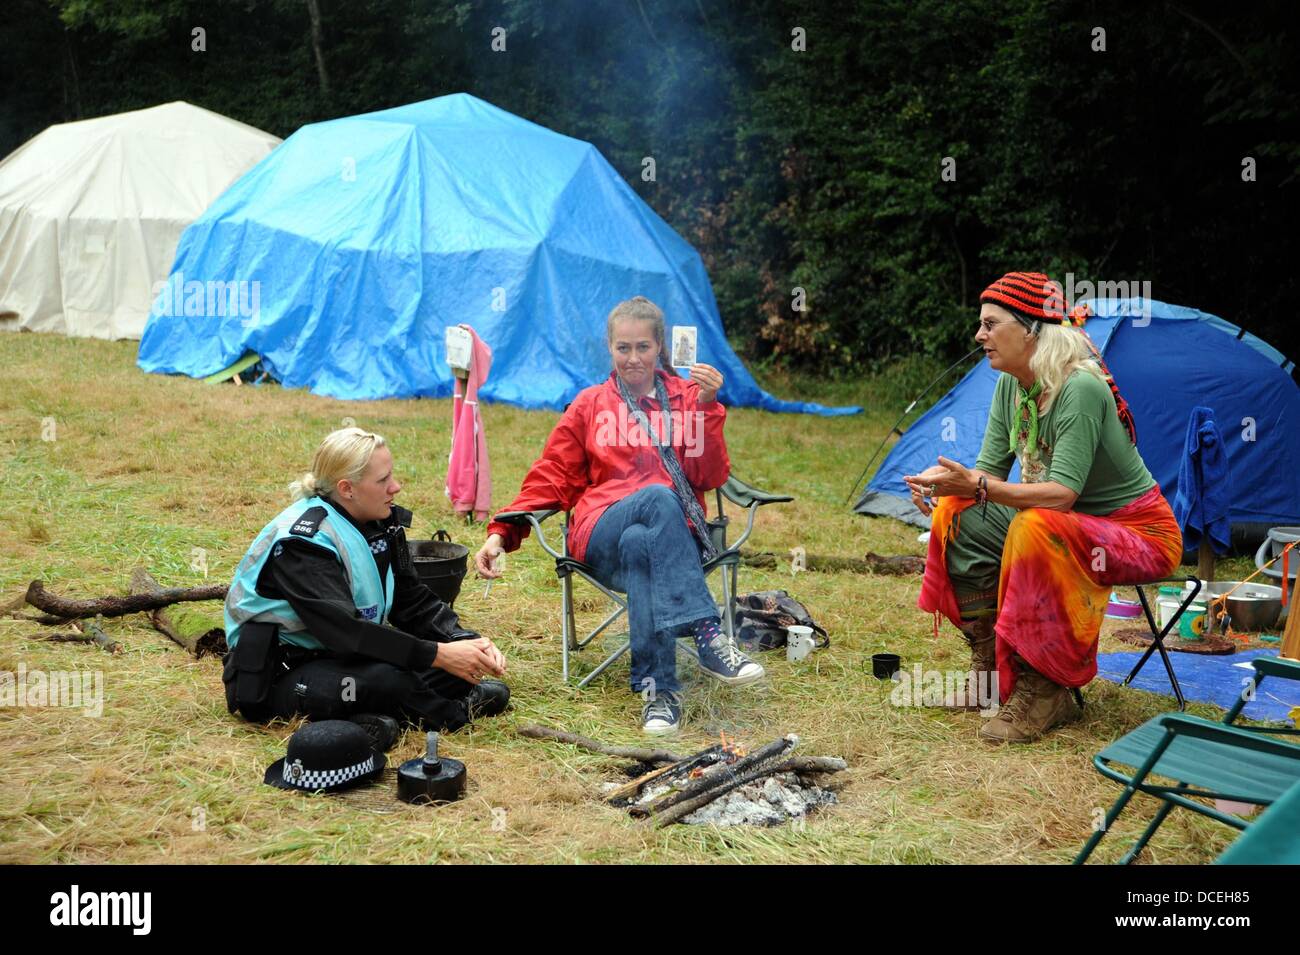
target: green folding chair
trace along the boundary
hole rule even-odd
[[[1249,826],[1214,863],[1220,865],[1300,865],[1300,783],[1294,785],[1265,811],[1260,819]]]
[[[1249,729],[1214,722],[1176,712],[1157,716],[1113,743],[1094,758],[1094,765],[1101,774],[1122,784],[1125,789],[1106,814],[1102,827],[1092,834],[1074,861],[1077,866],[1084,863],[1136,793],[1141,792],[1163,801],[1154,818],[1120,862],[1125,865],[1136,859],[1174,807],[1183,807],[1240,830],[1248,829],[1249,821],[1194,800],[1226,800],[1270,806],[1300,781],[1300,747]],[[1117,765],[1136,767],[1133,773],[1118,770]]]

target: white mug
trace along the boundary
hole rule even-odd
[[[811,627],[799,625],[793,625],[787,628],[787,661],[796,662],[805,658],[812,652],[815,646],[813,631]]]

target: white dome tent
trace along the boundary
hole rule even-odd
[[[109,339],[140,338],[152,303],[154,286],[167,278],[181,232],[226,189],[279,145],[278,137],[179,100],[142,110],[51,126],[0,162],[0,329],[40,331]]]

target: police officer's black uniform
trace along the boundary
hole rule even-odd
[[[432,665],[441,643],[479,637],[478,633],[462,627],[456,613],[416,577],[404,534],[413,514],[393,504],[387,520],[358,523],[342,507],[336,509],[365,536],[382,581],[391,563],[394,574],[394,598],[388,626],[360,618],[342,564],[334,554],[307,541],[286,538],[277,543],[259,575],[256,588],[261,596],[286,600],[326,650],[310,650],[279,641],[250,639],[249,628],[268,625],[244,624],[238,644],[226,657],[224,675],[229,709],[257,722],[302,715],[315,719],[345,719],[360,713],[383,714],[430,729],[455,730],[479,713],[500,712],[509,694],[503,683],[486,681],[478,687]],[[249,673],[265,675],[264,679],[246,679]],[[249,659],[252,654],[266,655],[265,661]]]

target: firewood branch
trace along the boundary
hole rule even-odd
[[[80,619],[98,616],[115,617],[141,612],[148,612],[180,602],[211,600],[224,600],[228,588],[223,584],[189,588],[171,588],[127,596],[110,596],[86,599],[75,599],[63,597],[46,590],[42,581],[36,579],[29,585],[26,595],[26,602],[49,615],[65,619]]]

